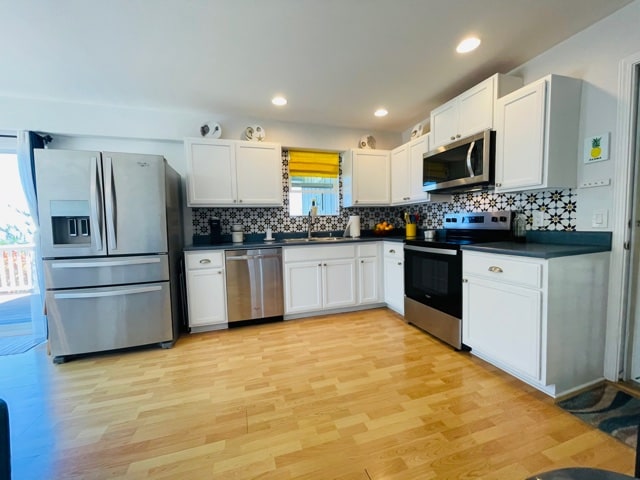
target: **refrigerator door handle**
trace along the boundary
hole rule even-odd
[[[141,259],[118,260],[97,262],[89,262],[85,261],[81,262],[73,262],[55,263],[51,265],[52,269],[81,268],[92,268],[122,266],[136,265],[147,264],[160,263],[161,259],[159,258],[145,258]]]
[[[106,198],[105,205],[107,220],[107,230],[109,251],[113,251],[117,250],[117,232],[116,230],[117,220],[116,197],[115,184],[113,176],[113,166],[111,157],[105,157],[105,182]]]
[[[111,297],[142,293],[147,293],[161,290],[162,286],[150,286],[146,287],[132,288],[128,289],[108,291],[94,292],[66,293],[54,293],[54,299],[81,299],[90,298]]]
[[[92,232],[95,236],[96,250],[101,251],[103,250],[102,239],[102,217],[100,208],[98,207],[102,205],[102,197],[101,180],[99,170],[98,157],[92,157],[92,160],[90,173],[91,177],[90,182],[90,204],[91,210]]]

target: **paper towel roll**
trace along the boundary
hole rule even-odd
[[[345,235],[355,238],[360,238],[360,217],[361,216],[357,215],[350,216],[345,230],[349,230]]]

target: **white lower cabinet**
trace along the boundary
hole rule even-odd
[[[544,259],[475,252],[464,250],[463,255],[463,343],[472,348],[472,353],[554,397],[560,396],[603,380],[606,307],[606,280],[608,276],[609,253],[599,253]]]
[[[357,250],[358,290],[358,305],[379,303],[381,295],[381,271],[379,257],[380,242],[375,242],[367,243],[358,245]]]
[[[223,328],[227,325],[224,257],[223,251],[209,251],[187,252],[185,254],[187,297],[189,327],[201,330],[208,329]]]
[[[357,305],[356,288],[356,253],[354,245],[340,245],[338,246],[316,246],[288,247],[284,248],[284,266],[285,314],[296,314],[331,309],[348,307]]]
[[[404,314],[404,258],[403,243],[386,241],[382,243],[383,253],[384,287],[384,301],[388,307],[402,315]]]
[[[465,310],[463,315],[465,328],[464,343],[519,372],[536,380],[540,380],[540,345],[542,293],[537,290],[510,286],[475,278],[470,275],[464,285],[466,300]]]

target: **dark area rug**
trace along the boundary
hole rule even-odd
[[[633,396],[607,383],[557,403],[560,407],[576,416],[591,425],[632,447],[636,447],[638,425],[640,424],[640,399]]]

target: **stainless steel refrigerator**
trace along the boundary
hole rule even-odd
[[[180,177],[161,156],[102,152],[41,149],[35,151],[35,168],[42,253],[45,273],[46,303],[50,349],[56,363],[63,362],[68,356],[157,343],[166,348],[171,347],[180,333],[180,291],[178,279],[182,240]]]

